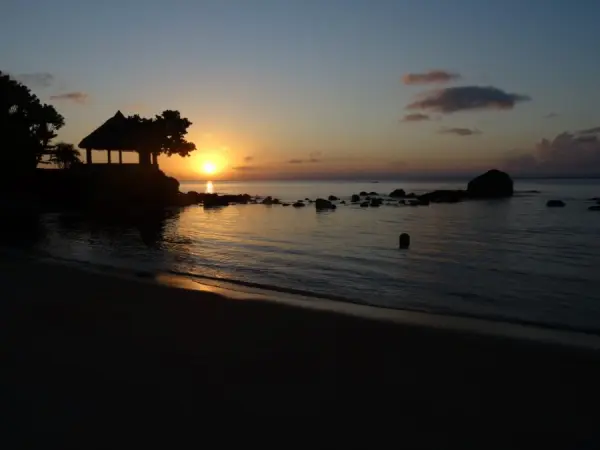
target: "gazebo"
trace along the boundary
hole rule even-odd
[[[99,150],[107,152],[107,163],[112,164],[111,151],[118,151],[118,163],[123,165],[122,152],[139,152],[139,165],[151,165],[150,154],[140,153],[136,144],[137,139],[135,134],[131,127],[130,123],[119,110],[115,115],[102,124],[79,143],[79,147],[86,150],[86,160],[87,164],[93,164],[92,157],[92,150]],[[152,157],[152,163],[157,166],[157,157]]]

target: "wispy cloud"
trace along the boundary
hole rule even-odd
[[[254,171],[260,168],[256,166],[243,165],[241,166],[236,166],[232,167],[233,170],[238,171]]]
[[[600,133],[600,126],[596,127],[580,130],[577,132],[580,134],[593,134]]]
[[[405,122],[412,122],[427,121],[431,119],[429,115],[424,114],[420,113],[411,113],[413,114],[408,114],[404,116],[404,118],[400,121]]]
[[[544,118],[549,119],[555,118],[559,116],[559,114],[554,112],[551,112],[543,116]]]
[[[296,158],[286,161],[290,164],[298,164],[313,163],[317,163],[321,161],[320,157],[323,153],[319,151],[317,151],[309,153],[309,158],[305,159],[300,159]]]
[[[89,97],[87,93],[78,91],[70,92],[50,96],[50,100],[68,101],[72,101],[79,104],[83,104],[88,101]]]
[[[443,128],[438,132],[441,134],[453,134],[459,136],[471,136],[481,134],[481,131],[475,129],[456,127],[452,127],[454,128]]]
[[[585,143],[593,143],[598,142],[598,137],[595,135],[582,135],[584,136],[579,136],[575,138],[578,142]]]
[[[406,109],[420,109],[448,114],[461,111],[488,109],[512,109],[517,103],[532,100],[529,96],[519,94],[509,93],[495,87],[489,86],[485,87],[481,86],[464,86],[460,87],[451,87],[424,93],[419,100],[407,105]]]
[[[14,76],[15,79],[28,86],[33,87],[50,87],[56,78],[52,74],[45,72],[37,72],[35,73],[28,73],[18,74]]]
[[[432,70],[427,72],[421,73],[408,73],[402,76],[402,80],[404,84],[409,85],[432,84],[443,84],[460,78],[459,74],[443,70]]]
[[[254,160],[254,157],[252,156],[246,156],[244,159],[245,162],[250,162]]]

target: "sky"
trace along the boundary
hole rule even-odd
[[[202,169],[208,161],[218,168],[213,178],[229,179],[385,177],[407,174],[449,174],[474,173],[496,167],[523,174],[600,174],[600,57],[600,3],[596,0],[450,0],[186,0],[102,0],[3,0],[0,17],[0,68],[26,84],[43,101],[53,104],[67,120],[57,139],[75,144],[119,110],[126,114],[150,116],[173,108],[192,121],[188,137],[199,148],[189,159],[160,157],[161,169],[181,179],[206,179]]]

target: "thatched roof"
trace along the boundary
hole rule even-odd
[[[80,142],[79,147],[84,149],[103,150],[115,150],[134,151],[133,138],[133,134],[128,121],[119,110],[116,114],[105,122]]]

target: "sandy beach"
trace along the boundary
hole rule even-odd
[[[537,338],[535,329],[527,339],[527,333],[476,332],[490,327],[456,322],[451,326],[436,326],[422,314],[385,320],[386,310],[366,308],[343,312],[325,304],[305,309],[292,300],[269,301],[267,294],[225,296],[227,290],[210,288],[195,290],[157,284],[152,281],[90,272],[58,264],[4,258],[0,264],[1,296],[0,309],[3,369],[1,374],[3,427],[8,438],[19,436],[26,448],[45,447],[55,440],[71,445],[98,432],[99,426],[105,439],[118,429],[134,434],[137,428],[158,420],[162,428],[229,415],[230,420],[259,416],[292,417],[333,420],[342,425],[348,420],[391,422],[401,435],[398,442],[429,448],[512,448],[531,447],[526,437],[533,438],[538,448],[576,448],[598,441],[600,360],[597,336],[554,333],[555,339]],[[337,442],[353,438],[345,431]]]

